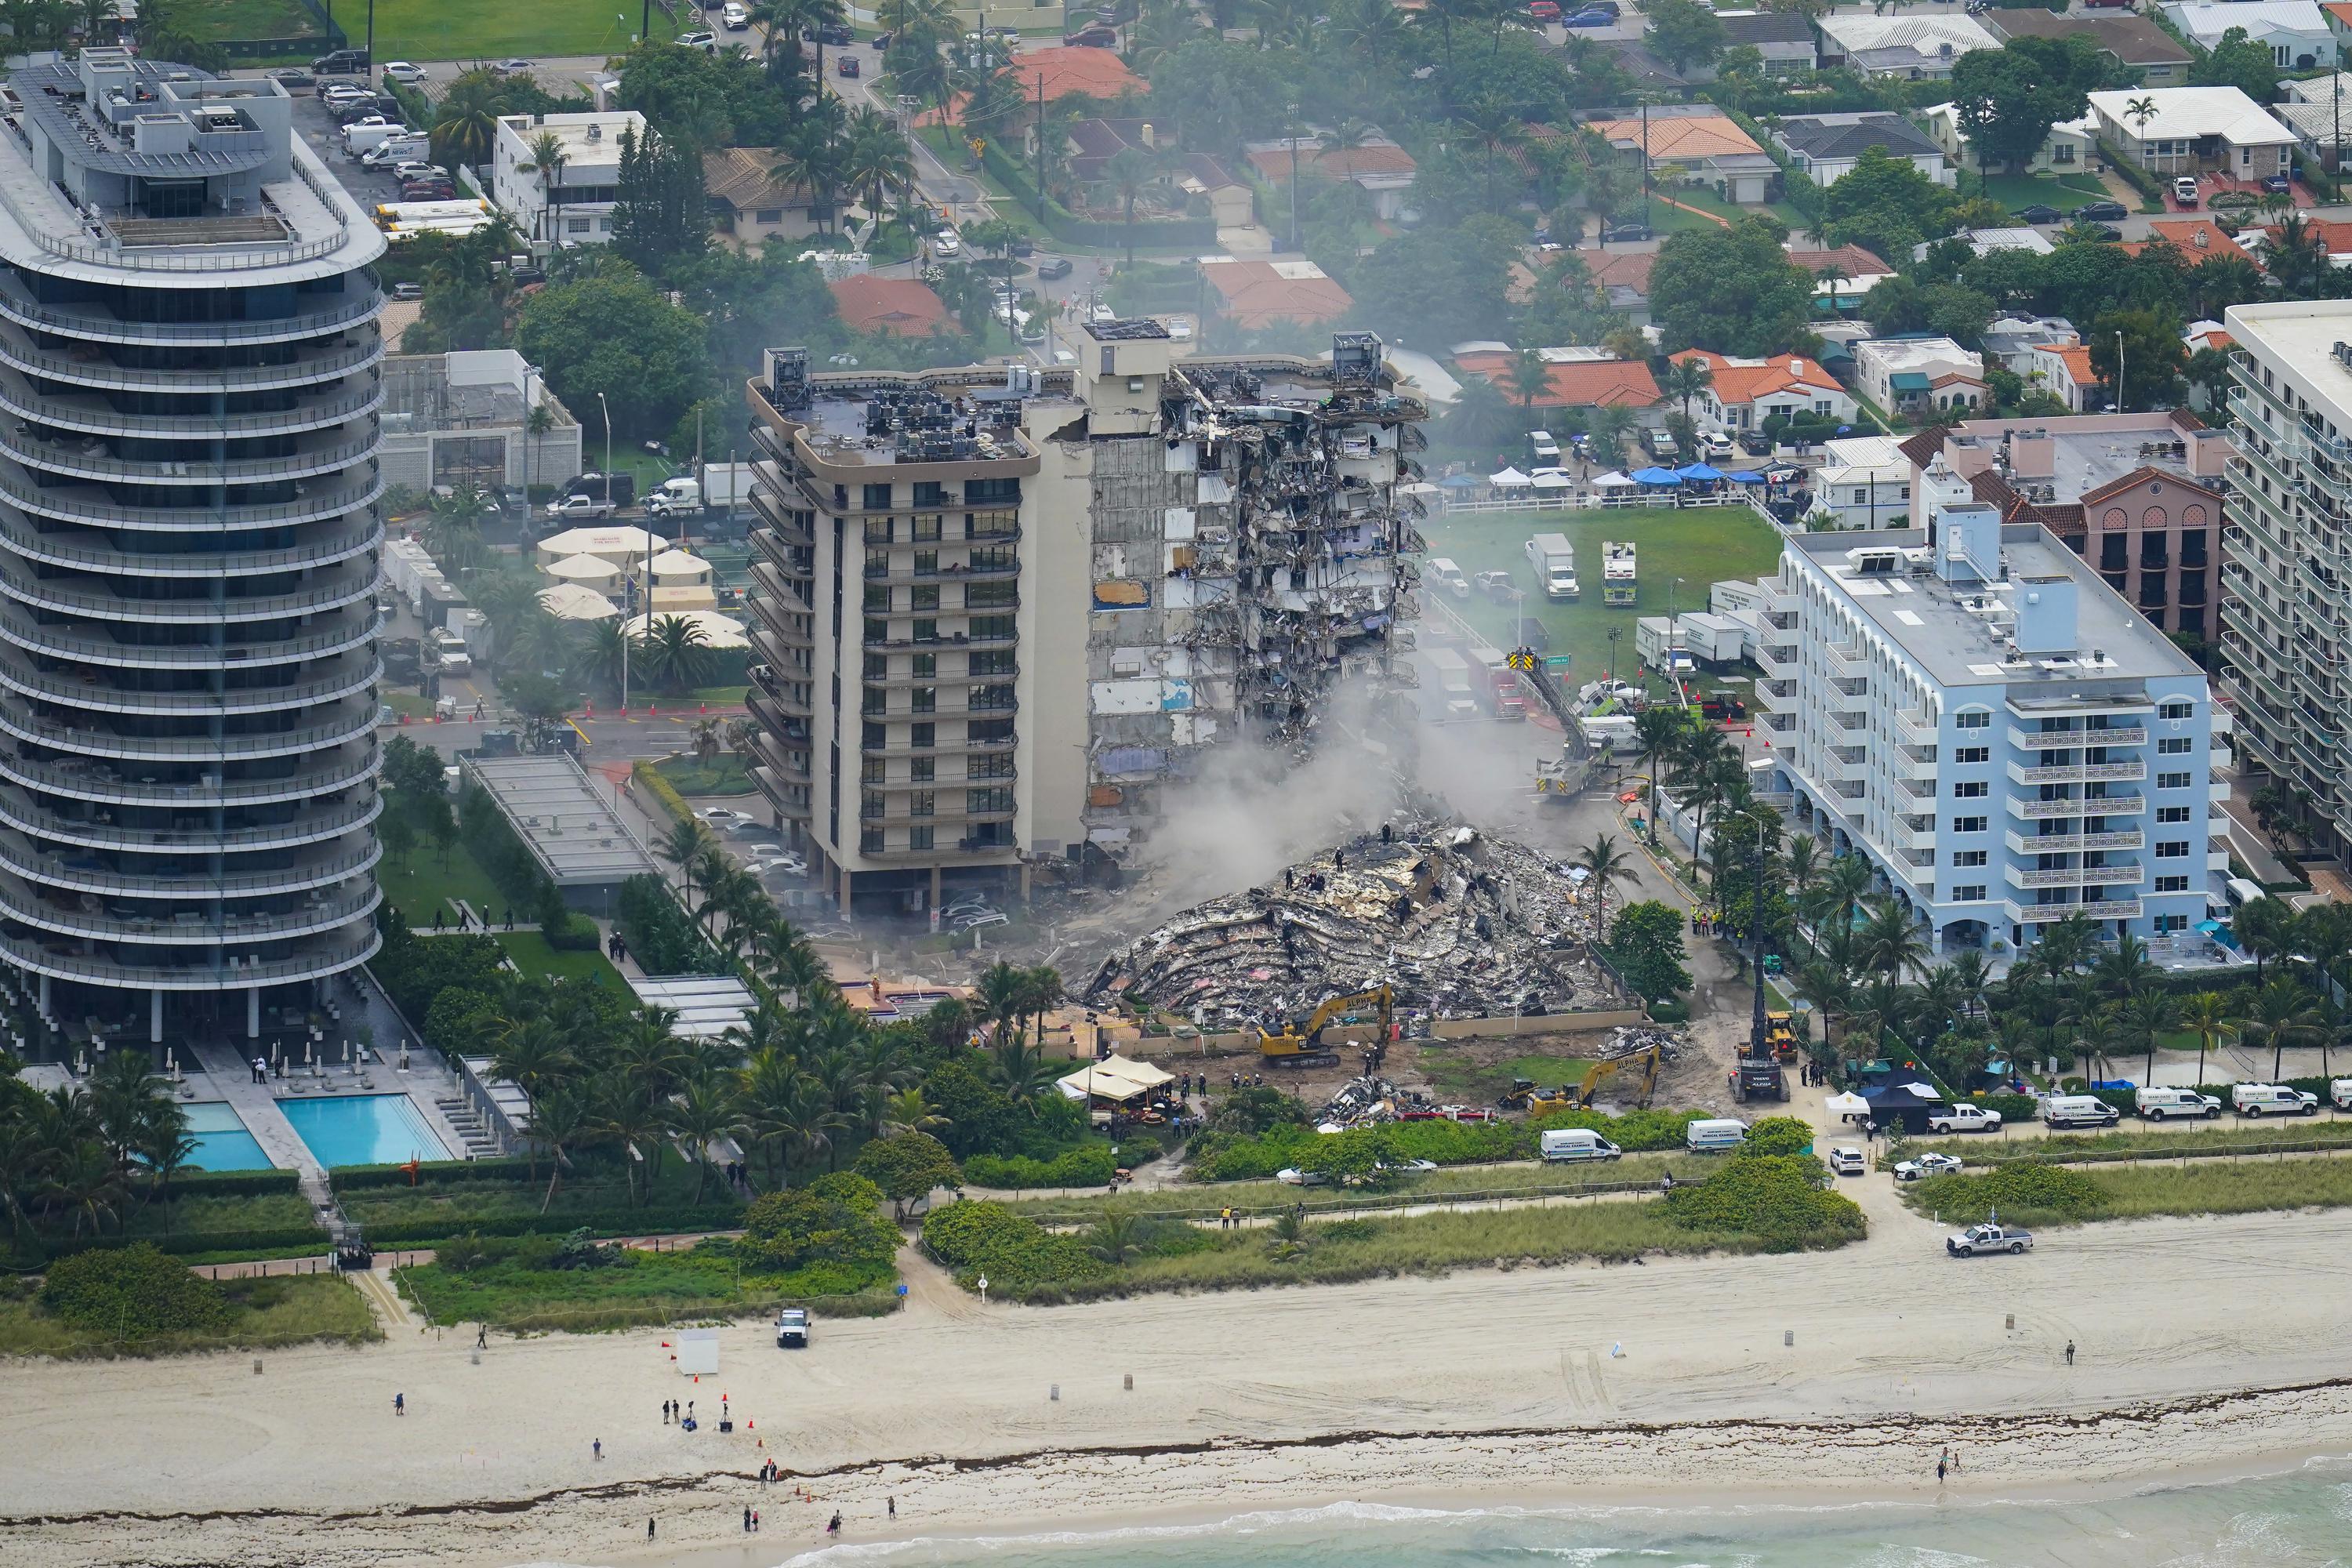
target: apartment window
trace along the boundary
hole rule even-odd
[[[940,587],[935,584],[914,586],[910,591],[910,609],[916,612],[937,613],[941,606]]]
[[[863,638],[866,643],[877,643],[888,641],[888,626],[886,619],[876,617],[868,617],[864,621]]]
[[[963,500],[966,506],[973,508],[1006,506],[1017,507],[1021,498],[1020,479],[1016,477],[965,480]]]
[[[2189,848],[2189,842],[2182,840],[2158,841],[2155,849],[2156,858],[2187,858]]]
[[[2185,914],[2158,914],[2154,921],[2154,930],[2159,936],[2187,930],[2189,918]]]
[[[968,657],[968,674],[974,676],[990,675],[1012,675],[1015,669],[1014,651],[1008,648],[971,653]]]
[[[992,581],[969,584],[965,589],[965,605],[971,609],[1010,607],[1017,604],[1017,583],[1013,581]]]
[[[2185,568],[2203,568],[2208,563],[2207,531],[2201,529],[2183,530],[2180,535],[2180,564]]]
[[[782,208],[774,208],[771,209],[755,209],[754,221],[756,225],[766,226],[780,225],[782,221]]]
[[[2142,534],[2139,564],[2143,570],[2165,570],[2169,563],[2167,537],[2160,533]]]
[[[592,220],[583,217],[574,217],[566,220],[567,232],[578,235],[586,235],[593,232]]]
[[[891,592],[887,586],[869,584],[864,587],[862,609],[868,614],[887,614],[892,609]]]
[[[936,745],[936,727],[934,722],[920,722],[913,724],[910,728],[909,744],[915,748],[927,749]]]
[[[916,551],[914,558],[914,574],[919,576],[937,576],[940,571],[940,555],[936,549]]]
[[[860,797],[860,816],[866,817],[877,817],[883,815],[885,810],[884,798],[880,793],[874,791],[863,791]]]
[[[909,763],[909,781],[915,783],[930,783],[935,779],[936,759],[931,757],[911,758]]]
[[[1952,794],[1957,798],[1970,799],[1984,798],[1989,795],[1989,784],[1984,781],[1963,781],[1953,784]]]
[[[1981,816],[1956,817],[1952,819],[1950,830],[1955,833],[1977,833],[1986,831],[1988,819]]]
[[[910,710],[917,713],[931,713],[936,711],[937,697],[936,687],[918,687],[913,689],[911,693]]]
[[[2158,789],[2180,789],[2191,787],[2191,773],[2185,772],[2161,773],[2158,775],[2157,785]]]
[[[2202,636],[2205,630],[2205,615],[2202,607],[2183,607],[2179,612],[2179,631]],[[2193,579],[2188,584],[2184,584],[2184,602],[2189,598],[2189,588],[2194,585],[2197,597],[2202,599],[2203,588],[2201,579]]]
[[[878,749],[887,746],[887,725],[875,722],[868,722],[862,725],[861,744],[864,749]]]
[[[927,679],[935,678],[937,674],[937,655],[930,653],[920,653],[911,657],[911,673],[915,678]]]
[[[918,508],[940,508],[949,504],[949,497],[945,486],[938,481],[916,481],[912,489],[912,504]]]
[[[926,852],[933,850],[935,828],[927,825],[909,827],[908,837],[908,847],[910,851]]]
[[[868,510],[887,510],[892,503],[892,486],[887,483],[877,484],[870,483],[862,485],[862,507]]]
[[[887,655],[879,652],[868,652],[864,656],[863,668],[864,678],[870,680],[885,679],[887,675],[888,659]]]
[[[1013,721],[1011,718],[970,721],[967,726],[967,742],[973,744],[1009,742],[1015,739]]]
[[[878,855],[884,851],[885,842],[884,832],[877,826],[862,827],[859,837],[859,852],[864,855]]]
[[[967,790],[967,815],[982,815],[1009,812],[1013,809],[1012,790],[1001,787]]]
[[[1983,867],[1988,864],[1988,852],[1983,849],[1956,851],[1951,858],[1951,865],[1956,868]]]
[[[866,552],[863,571],[865,576],[870,579],[886,577],[890,572],[890,554],[887,549],[869,547]]]
[[[1960,747],[1954,750],[1952,761],[1957,764],[1972,764],[1988,763],[1990,759],[1990,747]]]
[[[1987,884],[1966,884],[1956,886],[1952,891],[1953,901],[1981,901],[1987,897]]]
[[[942,537],[942,520],[940,514],[932,513],[916,516],[912,520],[912,540],[919,543],[937,543]]]
[[[2194,737],[2162,737],[2158,742],[2158,753],[2167,755],[2186,754],[2192,751]]]
[[[973,780],[994,779],[1009,779],[1014,777],[1013,758],[1005,752],[972,756],[967,760],[966,777]]]
[[[882,758],[866,758],[861,762],[860,783],[866,785],[878,785],[886,782],[886,763]]]
[[[935,815],[935,794],[929,791],[917,791],[908,795],[907,814],[910,816],[926,817]]]
[[[2154,890],[2158,894],[2188,892],[2189,879],[2184,875],[2158,876],[2155,880]]]
[[[1955,727],[1963,730],[1986,729],[1990,727],[1991,716],[1989,710],[1968,710],[1958,713],[1954,720]]]
[[[892,520],[887,517],[870,517],[865,520],[863,526],[863,538],[867,544],[887,544],[891,542],[892,529]]]
[[[969,637],[974,640],[1012,638],[1017,635],[1014,617],[1007,616],[973,616],[969,623]]]
[[[1004,546],[972,549],[969,555],[969,568],[975,572],[1000,572],[1017,569],[1017,553],[1013,548]]]
[[[936,619],[924,618],[915,620],[912,625],[912,639],[919,644],[937,641],[939,637]]]
[[[1853,503],[1857,505],[1866,504],[1870,499],[1870,492],[1867,487],[1856,487],[1853,491]]]
[[[2159,716],[2167,720],[2178,721],[2190,719],[2193,714],[2193,705],[2186,701],[2167,701],[2159,707]]]
[[[2190,808],[2184,806],[2165,806],[2158,809],[2157,819],[2159,825],[2185,825],[2190,821]]]
[[[1006,711],[1015,708],[1014,689],[1008,685],[990,685],[971,688],[969,708],[973,711]]]

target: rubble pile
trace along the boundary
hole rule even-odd
[[[1618,1027],[1612,1031],[1610,1042],[1593,1059],[1605,1061],[1636,1054],[1655,1045],[1660,1047],[1663,1060],[1669,1064],[1678,1062],[1684,1037],[1680,1031],[1655,1026],[1645,1025]]]
[[[1394,987],[1396,1013],[1449,1018],[1556,1011],[1578,998],[1612,999],[1613,984],[1582,952],[1591,934],[1591,904],[1567,872],[1526,846],[1444,818],[1428,817],[1366,834],[1289,868],[1270,884],[1205,901],[1152,930],[1104,961],[1084,993],[1087,1006],[1143,1005],[1185,1016],[1203,1029],[1271,1027],[1329,997],[1387,984]]]
[[[1339,1089],[1312,1118],[1318,1131],[1328,1132],[1360,1125],[1439,1118],[1474,1121],[1492,1121],[1496,1114],[1488,1109],[1433,1101],[1423,1091],[1402,1089],[1392,1081],[1374,1075],[1356,1078]]]

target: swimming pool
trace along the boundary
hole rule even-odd
[[[419,1110],[403,1094],[378,1094],[316,1099],[289,1099],[278,1101],[279,1110],[322,1165],[330,1167],[400,1163],[414,1158],[433,1162],[452,1158]]]
[[[212,1171],[268,1170],[273,1164],[233,1108],[225,1102],[198,1102],[184,1107],[188,1131],[197,1145],[196,1152],[187,1163],[190,1167]]]

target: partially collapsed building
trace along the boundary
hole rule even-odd
[[[1026,883],[1038,864],[1129,853],[1213,746],[1251,741],[1305,745],[1344,682],[1361,682],[1371,711],[1399,681],[1397,621],[1412,619],[1419,503],[1399,486],[1416,472],[1423,406],[1401,391],[1374,334],[1338,333],[1328,363],[1285,356],[1174,361],[1166,329],[1148,320],[1078,328],[1075,368],[992,366],[898,374],[811,374],[803,350],[772,350],[748,392],[758,445],[753,710],[765,731],[754,775],[779,816],[818,858],[824,885],[846,905],[862,890],[917,907],[980,875]]]

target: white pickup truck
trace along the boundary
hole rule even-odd
[[[1929,1131],[1940,1133],[1972,1131],[1998,1131],[2001,1124],[2000,1115],[1969,1103],[1957,1103],[1930,1113],[1927,1119]]]
[[[1948,1254],[1958,1258],[1968,1258],[1979,1253],[2002,1252],[2021,1255],[2032,1247],[2033,1239],[2030,1233],[2021,1229],[1986,1222],[1952,1234],[1947,1239]]]

